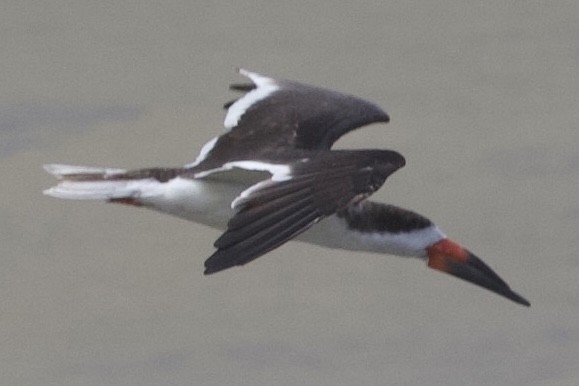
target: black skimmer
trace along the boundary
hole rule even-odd
[[[60,179],[59,184],[43,192],[50,196],[67,199],[94,199],[149,208],[226,231],[213,243],[217,250],[205,262],[205,274],[211,274],[234,266],[246,264],[294,238],[317,245],[354,251],[368,251],[424,259],[429,266],[490,290],[522,305],[529,306],[529,302],[515,292],[488,266],[471,252],[449,238],[429,219],[411,211],[387,204],[372,202],[366,198],[381,187],[389,175],[405,165],[405,160],[398,152],[387,150],[330,150],[335,141],[347,132],[371,123],[389,121],[389,116],[379,107],[360,98],[291,81],[275,79],[245,70],[238,71],[252,82],[245,84],[233,84],[230,89],[245,93],[238,99],[226,104],[225,132],[204,145],[195,162],[178,168],[148,168],[132,170],[61,165],[45,165],[46,170]]]

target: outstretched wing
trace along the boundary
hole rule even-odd
[[[352,130],[374,122],[389,122],[389,117],[383,110],[374,104],[354,96],[292,81],[274,79],[252,72],[240,69],[239,73],[251,79],[252,84],[233,84],[230,89],[247,92],[242,97],[225,105],[228,109],[224,125],[233,132],[238,131],[244,132],[251,131],[262,137],[279,140],[280,135],[291,147],[313,150],[329,149],[338,138]]]
[[[228,161],[237,160],[266,158],[280,149],[309,150],[328,150],[338,138],[350,131],[362,126],[376,122],[389,122],[389,117],[383,110],[374,104],[357,97],[292,81],[275,79],[241,69],[239,73],[251,79],[251,83],[230,85],[232,90],[246,92],[242,97],[226,104],[227,112],[224,125],[229,131],[206,144],[199,159],[189,167],[200,165],[197,170],[208,170]]]
[[[290,165],[288,174],[279,175],[274,174],[272,178],[254,185],[242,193],[232,204],[237,213],[229,222],[225,233],[213,244],[219,249],[205,261],[205,274],[211,274],[236,265],[243,265],[278,247],[309,228],[317,222],[354,202],[364,199],[380,188],[388,176],[405,164],[404,158],[394,151],[380,150],[363,150],[359,151],[324,151],[317,153],[311,158],[303,159]]]

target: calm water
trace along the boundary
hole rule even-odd
[[[7,385],[398,385],[579,385],[579,151],[579,49],[579,5],[576,1],[542,2],[486,1],[355,2],[348,6],[327,2],[214,2],[210,5],[189,1],[103,3],[63,2],[12,2],[0,12],[2,64],[0,75],[0,196],[0,384]],[[152,212],[97,203],[64,202],[40,195],[53,182],[39,165],[49,162],[128,167],[183,164],[194,160],[202,144],[221,130],[222,103],[233,97],[226,85],[237,80],[235,66],[351,92],[376,102],[392,115],[392,123],[355,132],[339,142],[340,147],[379,147],[396,149],[406,156],[408,165],[389,180],[376,198],[413,209],[431,217],[447,234],[473,250],[534,305],[528,310],[490,293],[428,269],[418,261],[387,256],[338,252],[293,242],[243,268],[203,278],[203,260],[212,253],[216,231]]]

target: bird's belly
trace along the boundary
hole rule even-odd
[[[438,240],[444,235],[434,226],[415,231],[395,233],[383,232],[366,232],[350,229],[345,219],[336,215],[332,215],[316,224],[311,228],[297,237],[297,240],[334,249],[340,249],[354,251],[362,251],[403,256],[422,256],[424,248],[434,241]]]
[[[148,208],[221,230],[225,230],[228,222],[235,213],[230,204],[244,190],[251,186],[255,181],[248,182],[243,180],[219,179],[198,179],[176,178],[163,184],[159,194],[141,197],[139,202]],[[335,249],[374,252],[416,256],[424,245],[424,238],[441,237],[438,229],[424,229],[424,236],[405,233],[395,234],[358,232],[350,229],[343,218],[333,215],[314,225],[303,233],[297,236],[296,240]]]
[[[248,185],[209,179],[197,179],[178,178],[166,182],[161,194],[148,197],[142,197],[140,201],[145,207],[164,213],[170,214],[184,219],[219,229],[225,229],[227,222],[234,213],[231,207],[231,203]]]

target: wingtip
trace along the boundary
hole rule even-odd
[[[216,256],[219,256],[219,250],[217,250],[209,257],[205,260],[204,265],[204,270],[203,274],[206,276],[216,273],[232,266],[233,265],[224,265],[222,259],[220,259]]]
[[[206,267],[203,273],[204,276],[209,276],[217,273],[224,270],[224,268]]]
[[[203,274],[206,276],[208,276],[224,270],[228,268],[232,267],[232,265],[228,265],[224,266],[225,265],[215,263],[215,259],[211,259],[215,256],[215,254],[208,258],[205,262],[204,266],[205,268]]]
[[[383,115],[381,119],[382,122],[385,123],[389,123],[390,121],[390,116],[386,112],[382,110]]]

